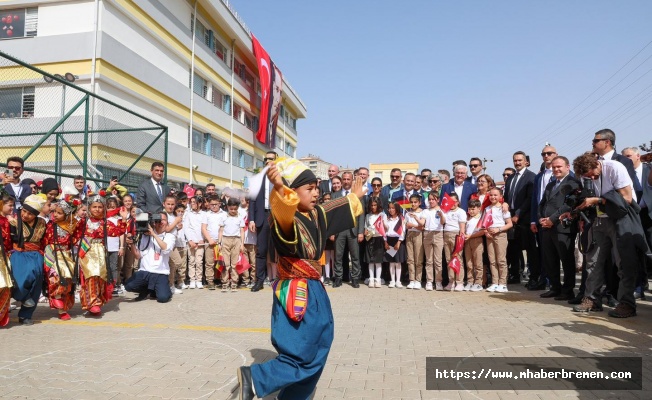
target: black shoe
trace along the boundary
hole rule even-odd
[[[34,324],[33,320],[30,318],[19,318],[19,323],[22,325],[30,326]]]
[[[331,283],[332,283],[330,278],[325,278],[324,281],[324,285],[331,285]]]
[[[541,298],[551,298],[560,296],[560,292],[550,290],[546,292],[541,294],[540,295]]]
[[[582,300],[584,296],[582,293],[578,293],[578,295],[573,298],[569,300],[568,299],[568,304],[576,305],[581,304]]]
[[[358,288],[360,287],[358,279],[352,279],[351,286],[354,288]]]
[[[568,301],[576,299],[572,292],[570,293],[562,293],[558,296],[554,297],[554,300],[559,301],[564,301],[568,300]]]
[[[253,390],[253,384],[252,380],[250,367],[246,366],[240,366],[237,371],[237,375],[239,383],[239,400],[251,400],[255,398]]]
[[[334,278],[332,285],[333,288],[341,287],[342,285],[342,279],[340,278]]]
[[[29,298],[28,299],[23,302],[22,301],[22,306],[26,307],[27,308],[32,308],[36,306],[36,304],[33,299]]]
[[[263,281],[259,280],[258,280],[250,290],[252,291],[250,292],[257,292],[263,289],[264,286]]]
[[[607,305],[610,307],[617,307],[619,303],[613,295],[607,295]]]
[[[519,276],[510,275],[508,278],[507,283],[510,284],[516,284],[521,283],[521,280]]]
[[[527,290],[533,291],[544,290],[546,289],[546,285],[545,281],[537,281],[527,287]]]
[[[147,293],[140,293],[133,301],[137,302],[142,301],[148,298],[149,294]]]
[[[636,309],[629,305],[623,303],[619,303],[613,310],[609,311],[608,315],[612,317],[619,318],[626,318],[636,316]]]

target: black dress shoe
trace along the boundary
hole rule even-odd
[[[145,300],[150,295],[147,293],[140,293],[133,301],[137,302]]]
[[[617,307],[619,303],[614,296],[609,294],[608,296],[607,294],[607,305],[610,307]]]
[[[358,279],[352,279],[351,286],[354,288],[358,288],[360,287]]]
[[[541,298],[549,298],[556,297],[560,295],[560,292],[550,290],[546,292],[541,294],[540,295]]]
[[[575,298],[576,297],[572,294],[574,293],[561,293],[561,294],[555,297],[554,296],[554,300],[559,301],[574,300]]]
[[[341,287],[342,285],[342,279],[340,278],[334,278],[333,280],[332,287],[334,288]]]
[[[239,383],[239,400],[251,400],[255,398],[253,388],[253,384],[251,376],[251,372],[250,367],[246,366],[240,366],[237,371],[237,375]]]
[[[253,292],[256,292],[262,290],[264,286],[263,281],[258,280],[250,290]]]
[[[30,318],[19,318],[19,323],[22,325],[30,326],[34,324],[33,320]]]
[[[516,276],[509,276],[507,282],[509,284],[516,284],[521,283],[520,277]]]
[[[576,305],[581,304],[582,300],[584,296],[582,293],[578,293],[578,295],[573,298],[568,300],[568,303],[571,304]]]
[[[544,290],[546,289],[546,283],[544,282],[537,282],[532,285],[527,287],[527,290],[533,291]]]

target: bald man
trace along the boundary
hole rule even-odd
[[[327,172],[328,176],[328,180],[322,180],[319,185],[320,193],[322,195],[325,193],[332,193],[332,187],[331,180],[334,176],[338,176],[340,171],[338,166],[334,164],[332,164],[329,168]]]

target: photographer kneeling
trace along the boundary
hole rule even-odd
[[[164,232],[167,225],[167,213],[156,214],[151,215],[147,230],[134,243],[134,238],[128,233],[126,241],[135,257],[140,260],[140,268],[125,284],[125,290],[139,294],[135,301],[144,300],[149,295],[155,296],[158,302],[163,303],[167,302],[171,299],[172,294],[168,280],[170,272],[169,261],[170,254],[174,247],[176,239],[174,235]]]

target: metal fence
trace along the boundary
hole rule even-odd
[[[11,156],[19,156],[25,160],[25,177],[41,178],[54,175],[62,184],[72,183],[74,176],[80,175],[100,186],[105,186],[113,176],[117,175],[121,184],[130,188],[137,187],[142,179],[150,175],[149,170],[153,162],[160,161],[167,167],[168,151],[168,128],[115,102],[94,94],[72,82],[78,78],[71,73],[53,75],[0,51],[0,166],[5,166],[4,161]]]

